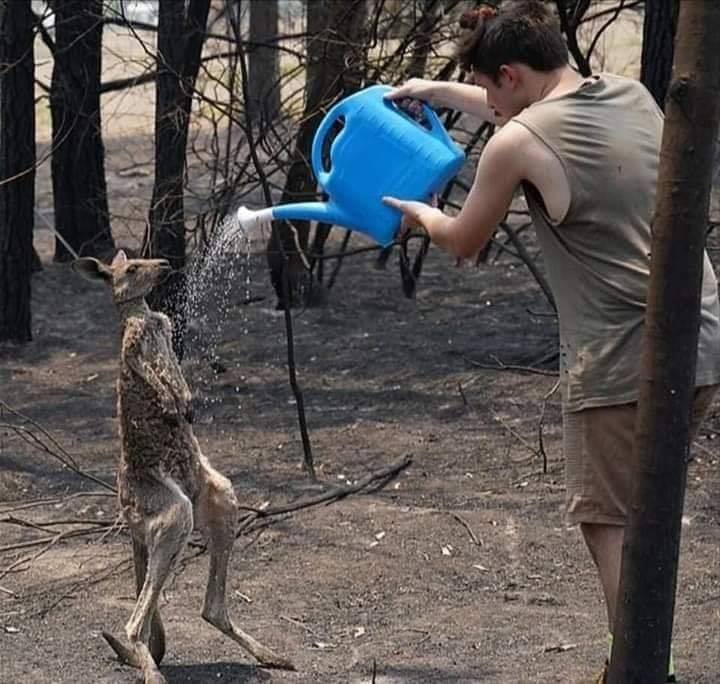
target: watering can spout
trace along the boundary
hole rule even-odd
[[[277,220],[281,219],[290,220],[304,220],[321,222],[351,228],[357,227],[358,222],[347,213],[331,202],[305,202],[303,203],[296,203],[277,206],[273,208],[273,218]]]

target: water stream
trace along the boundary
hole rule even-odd
[[[187,270],[186,314],[187,330],[185,342],[189,379],[201,419],[211,420],[212,409],[223,400],[216,387],[218,377],[229,371],[228,365],[233,362],[239,365],[240,359],[221,358],[220,348],[230,317],[240,317],[240,328],[244,336],[249,332],[246,302],[251,298],[251,260],[252,254],[250,237],[241,230],[233,211],[217,228],[209,243],[196,253]],[[235,390],[238,394],[242,388],[236,386]],[[238,397],[238,409],[242,408]]]

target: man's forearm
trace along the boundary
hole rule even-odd
[[[494,113],[487,104],[486,91],[483,87],[463,83],[439,81],[434,85],[430,100],[430,104],[436,107],[446,107],[467,113],[480,118],[491,123],[496,123],[496,118]]]
[[[442,249],[455,256],[463,256],[458,251],[457,239],[452,230],[453,218],[446,215],[439,209],[430,206],[422,210],[417,217],[418,221],[425,229],[432,242]]]

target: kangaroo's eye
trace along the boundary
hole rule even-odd
[[[137,265],[133,264],[132,264],[128,266],[126,270],[127,273],[133,273],[138,270],[136,269],[138,268]]]

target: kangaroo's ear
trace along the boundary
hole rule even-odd
[[[127,262],[127,255],[123,250],[119,250],[115,256],[111,264],[111,267],[115,267],[123,264]]]
[[[96,259],[91,257],[82,257],[72,262],[72,268],[77,272],[87,279],[92,280],[99,280],[107,282],[112,281],[112,271],[105,265]]]

